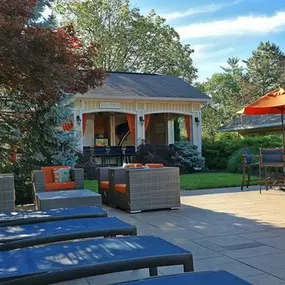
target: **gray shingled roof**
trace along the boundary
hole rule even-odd
[[[202,93],[178,77],[162,75],[148,74],[132,73],[108,72],[108,77],[105,81],[103,87],[90,90],[87,94],[87,96],[94,97],[102,96],[103,98],[120,97],[150,97],[154,98],[156,97],[160,98],[195,99],[203,101],[211,99],[208,96]]]
[[[230,123],[220,128],[219,131],[224,132],[230,132],[247,130],[263,128],[279,126],[281,126],[281,115],[270,115],[252,116],[248,116],[244,115],[233,119]]]

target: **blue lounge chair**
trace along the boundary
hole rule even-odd
[[[64,208],[56,209],[52,209],[45,211],[22,211],[10,213],[6,213],[0,214],[0,226],[20,225],[25,224],[29,224],[42,222],[59,221],[57,220],[75,219],[84,218],[106,217],[107,213],[101,209],[97,207],[93,206],[89,207]]]
[[[137,235],[137,231],[135,226],[126,223],[114,217],[107,218],[87,218],[66,220],[41,223],[24,225],[20,225],[4,227],[0,227],[0,251],[26,247],[31,246],[55,242],[95,237],[114,237],[120,235]]]
[[[188,273],[173,275],[158,277],[136,281],[126,282],[118,284],[116,285],[250,285],[252,284],[240,279],[240,278],[225,271],[207,271],[203,272]]]
[[[160,238],[152,236],[142,236],[140,237],[122,237],[80,241],[66,242],[38,247],[26,248],[0,252],[0,283],[7,285],[42,285],[65,281],[108,273],[149,268],[151,277],[157,275],[157,267],[162,266],[183,265],[185,272],[193,271],[193,258],[190,252],[174,245]]]

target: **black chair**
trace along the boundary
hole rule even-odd
[[[119,158],[120,160],[121,166],[123,163],[123,157],[122,148],[119,146],[110,146],[109,153],[107,155],[109,159],[109,163],[107,164],[111,165],[111,160],[114,156],[116,158],[117,166],[119,165]]]
[[[91,156],[91,150],[90,146],[84,146],[83,149],[83,156],[84,162],[90,161],[89,160]]]
[[[246,186],[248,189],[251,179],[252,168],[259,165],[258,159],[258,155],[255,155],[251,154],[248,148],[243,148],[242,151],[242,181],[241,190],[242,192],[245,184],[246,182]],[[246,175],[246,173],[248,177],[247,180],[245,179]],[[254,159],[255,158],[257,159]]]
[[[101,158],[101,166],[105,166],[106,164],[106,155],[107,157],[106,147],[102,146],[96,146],[95,145],[94,150],[93,156],[96,158],[97,157]]]
[[[125,153],[125,161],[126,163],[130,163],[134,160],[133,159],[136,155],[136,151],[135,146],[126,146]]]

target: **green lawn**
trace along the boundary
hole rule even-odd
[[[181,185],[181,189],[187,190],[217,188],[223,188],[230,187],[241,186],[242,176],[241,174],[227,173],[200,173],[196,174],[188,174],[182,175],[180,179]],[[252,177],[251,185],[256,185],[259,183],[256,179],[256,177]]]
[[[85,180],[85,181],[84,185],[85,189],[88,189],[94,192],[98,192],[98,181],[96,180]]]
[[[182,175],[180,178],[181,185],[181,189],[188,190],[201,189],[218,188],[222,188],[240,186],[242,179],[242,175],[238,174],[228,173],[224,173],[218,172],[220,173],[208,173],[188,174]],[[96,192],[98,191],[97,180],[90,181],[92,180],[85,180],[85,188]],[[255,181],[251,181],[251,185],[257,185],[258,183],[255,176],[251,178]]]

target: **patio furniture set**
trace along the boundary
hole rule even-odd
[[[50,284],[109,273],[148,268],[151,278],[123,283],[127,285],[152,285],[165,284],[198,285],[220,284],[245,285],[249,283],[225,271],[194,272],[193,259],[192,253],[156,236],[137,236],[137,231],[135,227],[113,217],[107,217],[107,213],[96,206],[56,209],[45,211],[27,211],[15,213],[5,213],[0,216],[0,284],[21,284],[26,285]],[[159,266],[183,265],[184,273],[176,275],[157,277]]]
[[[122,283],[126,285],[134,284],[155,285],[166,283],[172,285],[177,284],[210,285],[215,279],[215,284],[225,285],[227,284],[244,285],[250,284],[225,271],[217,271],[197,272],[193,273],[194,269],[192,253],[156,236],[138,236],[136,227],[115,217],[108,217],[106,212],[101,208],[101,195],[82,189],[83,185],[83,169],[71,169],[72,182],[56,182],[51,179],[52,170],[56,171],[60,168],[66,172],[66,167],[46,167],[33,172],[34,192],[35,202],[39,210],[33,211],[6,212],[0,213],[0,284],[12,285],[19,284],[25,285],[52,284],[86,277],[147,268],[151,278],[142,280]],[[136,164],[127,169],[121,168],[99,168],[99,174],[102,179],[107,171],[110,184],[110,190],[105,190],[104,203],[113,204],[128,211],[150,209],[180,207],[179,180],[179,173],[177,168],[169,168],[162,165],[148,165],[144,166]],[[1,201],[14,201],[14,180],[13,175],[2,175],[0,189]],[[182,265],[185,273],[176,275],[158,277],[158,267]]]
[[[131,213],[142,212],[140,211],[159,209],[172,209],[180,207],[180,191],[179,168],[173,167],[165,167],[160,164],[148,164],[144,167],[142,164],[129,164],[129,168],[113,167],[101,167],[97,169],[98,185],[99,193],[101,194],[103,203],[112,206],[125,210]]]

